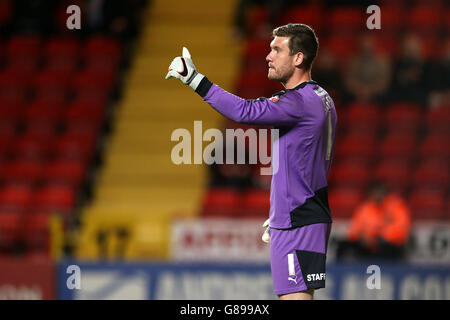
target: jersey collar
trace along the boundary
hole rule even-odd
[[[295,87],[291,89],[285,89],[275,93],[271,96],[275,96],[277,95],[279,96],[284,94],[290,91],[300,89],[298,88],[303,88],[308,84],[313,84],[317,85],[317,82],[313,80],[309,80],[304,82],[303,82],[298,85]]]
[[[307,84],[316,84],[317,86],[317,82],[313,80],[307,80],[309,81],[305,81],[301,83],[295,87],[291,89],[285,89],[288,90],[296,90],[300,88],[304,88]]]

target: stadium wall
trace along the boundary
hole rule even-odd
[[[78,262],[66,262],[58,265],[58,298],[66,300],[77,299],[130,299],[135,300],[146,299],[169,300],[266,300],[277,299],[272,290],[272,283],[269,264],[203,264],[143,263],[139,264],[115,263],[79,264],[81,272],[81,289],[68,289],[66,284],[68,276],[66,268]],[[327,267],[327,287],[316,292],[316,299],[420,299],[446,300],[450,299],[450,271],[449,267],[410,266],[372,262],[353,264],[332,264]],[[372,273],[368,271],[368,267],[373,264],[380,266],[380,287],[372,289],[368,287]]]

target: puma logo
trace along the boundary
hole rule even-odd
[[[176,71],[183,77],[186,77],[188,75],[188,71],[185,60],[184,58],[181,58],[181,60],[183,64],[183,71],[181,72]]]

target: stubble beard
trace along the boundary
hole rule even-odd
[[[281,82],[283,84],[288,83],[286,82],[290,79],[294,72],[294,69],[282,70],[275,72],[276,70],[272,68],[273,69],[269,69],[268,74],[268,78],[269,80]],[[272,73],[270,72],[271,70],[272,72]]]

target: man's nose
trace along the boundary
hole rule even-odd
[[[271,62],[272,61],[270,52],[266,57],[266,61],[269,62]]]

